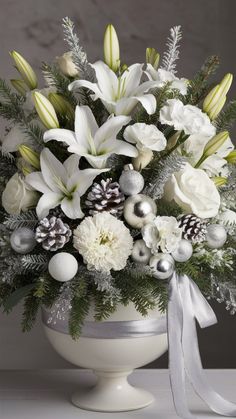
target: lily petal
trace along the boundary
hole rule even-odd
[[[69,156],[63,164],[63,165],[66,170],[68,178],[69,177],[70,177],[76,172],[78,172],[79,168],[78,170],[80,158],[78,155],[74,154],[70,156]]]
[[[134,95],[134,91],[136,90],[140,83],[140,81],[142,74],[142,70],[143,64],[140,64],[136,63],[138,64],[134,64],[127,68],[123,73],[121,77],[121,84],[124,83],[124,87],[125,91],[124,97],[129,97]]]
[[[50,150],[45,148],[41,153],[40,160],[41,168],[43,177],[45,182],[53,192],[60,192],[61,190],[58,184],[58,180],[65,184],[67,180],[67,176],[66,171],[62,163],[52,154]]]
[[[98,129],[98,125],[93,114],[91,110],[88,106],[78,106],[76,107],[75,116],[75,130],[76,140],[79,146],[83,146],[87,150],[89,145],[95,134]]]
[[[45,143],[46,142],[53,140],[60,142],[63,142],[70,146],[71,145],[75,143],[76,141],[75,133],[73,131],[65,129],[52,129],[45,132],[43,138]]]
[[[45,182],[41,172],[33,172],[29,174],[28,174],[25,179],[28,184],[33,188],[38,191],[42,193],[48,193],[52,192],[51,190]]]
[[[84,214],[81,209],[80,200],[80,196],[78,193],[74,193],[72,199],[68,199],[66,196],[61,203],[61,208],[64,213],[68,218],[73,219],[83,218]]]
[[[106,168],[108,169],[85,169],[80,171],[79,174],[79,179],[74,178],[69,179],[68,185],[68,189],[74,187],[81,197],[83,195],[92,184],[94,179],[99,175],[110,170],[110,168]]]
[[[122,127],[126,125],[130,122],[131,118],[130,117],[122,116],[115,116],[117,117],[112,116],[98,129],[94,137],[94,141],[97,148],[103,144],[105,142],[111,138],[115,139],[117,135],[122,128]]]
[[[75,80],[75,81],[69,84],[68,89],[69,91],[76,90],[77,90],[84,87],[87,88],[95,93],[96,97],[96,98],[100,98],[104,96],[98,87],[99,86],[95,83],[93,83],[86,80]]]
[[[98,82],[98,86],[103,95],[106,101],[107,100],[113,100],[114,94],[115,96],[118,90],[118,79],[115,73],[110,69],[108,65],[101,61],[98,61],[92,65],[95,71],[97,80]]]
[[[37,215],[40,220],[47,216],[49,212],[49,210],[54,208],[59,205],[63,197],[63,195],[59,193],[49,192],[51,193],[45,193],[39,200],[36,209]]]
[[[147,112],[150,115],[154,114],[156,110],[156,100],[154,95],[150,94],[146,94],[142,96],[138,96],[136,99],[140,102]]]

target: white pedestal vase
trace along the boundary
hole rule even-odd
[[[82,336],[77,340],[73,340],[68,333],[67,320],[54,324],[47,322],[51,314],[43,309],[43,323],[47,337],[54,348],[62,357],[77,366],[92,369],[98,378],[95,387],[78,390],[72,397],[73,404],[81,408],[88,410],[110,412],[126,411],[138,409],[148,406],[154,401],[153,395],[144,390],[136,388],[130,385],[127,379],[134,369],[151,362],[162,355],[167,349],[167,333],[156,334],[149,332],[153,325],[164,320],[158,309],[151,310],[148,316],[144,317],[136,310],[134,304],[130,304],[126,307],[119,305],[115,313],[103,322],[95,322],[92,308],[86,319],[85,326],[82,332]],[[119,337],[124,331],[124,326],[130,328],[141,329],[134,337]],[[103,338],[99,338],[102,329]],[[94,334],[98,330],[98,334],[94,338]],[[86,332],[86,323],[88,327]],[[103,333],[107,334],[106,338]]]

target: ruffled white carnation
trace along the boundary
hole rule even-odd
[[[145,225],[142,229],[142,235],[147,247],[151,249],[152,254],[158,254],[160,250],[164,253],[171,253],[176,250],[180,241],[182,237],[182,229],[180,228],[176,218],[172,217],[164,216],[157,216],[152,222]]]
[[[124,136],[125,140],[131,143],[136,145],[137,149],[141,152],[149,149],[155,151],[161,151],[165,149],[167,143],[164,135],[155,125],[151,124],[150,125],[143,123],[137,123],[130,125],[126,128],[124,132]]]
[[[187,90],[188,80],[184,78],[177,78],[174,74],[169,71],[162,69],[155,70],[153,66],[151,64],[147,64],[147,68],[145,72],[146,75],[148,76],[149,80],[156,81],[157,83],[156,87],[163,87],[167,82],[171,82],[171,88],[179,90],[179,92],[183,95],[187,94]]]
[[[96,214],[92,217],[86,217],[74,231],[74,246],[82,256],[89,270],[95,270],[104,272],[108,272],[113,269],[117,271],[122,269],[126,266],[127,260],[132,251],[133,245],[133,240],[128,229],[125,227],[124,223],[108,213],[105,212]]]
[[[215,127],[211,123],[209,117],[198,108],[192,105],[185,105],[178,99],[169,99],[164,106],[160,109],[160,122],[174,127],[176,131],[183,130],[187,136],[188,135],[196,134],[210,137],[215,135],[216,131]]]

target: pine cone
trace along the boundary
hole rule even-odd
[[[63,222],[60,218],[54,216],[50,218],[45,218],[40,221],[36,229],[35,236],[37,242],[42,244],[42,247],[46,250],[55,251],[64,247],[64,246],[69,240],[72,234],[72,232],[67,224]]]
[[[199,243],[205,240],[206,232],[206,223],[195,215],[196,214],[188,214],[181,216],[179,219],[179,225],[183,230],[183,238],[184,238],[193,242],[194,243]]]
[[[103,180],[99,183],[94,183],[90,192],[88,193],[86,202],[85,203],[89,210],[89,214],[93,215],[100,212],[106,211],[113,215],[120,216],[123,211],[125,197],[124,196],[120,189],[120,185],[116,182],[112,182],[112,178]]]

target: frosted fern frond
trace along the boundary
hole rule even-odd
[[[27,271],[34,272],[46,272],[47,270],[48,263],[48,259],[45,255],[39,254],[35,254],[33,255],[25,255],[21,258],[21,262],[22,266],[24,272],[29,272]]]
[[[154,158],[151,163],[150,168],[146,170],[146,179],[147,185],[144,190],[143,194],[144,193],[150,196],[154,199],[158,199],[162,198],[164,191],[164,187],[166,183],[169,179],[173,173],[178,172],[182,167],[185,161],[185,158],[177,154],[173,153],[161,161],[156,161]]]
[[[166,47],[167,45],[167,50],[164,54],[162,62],[161,68],[174,74],[178,71],[175,70],[176,66],[176,62],[179,58],[179,54],[180,40],[182,39],[182,35],[181,26],[174,26],[174,27],[170,29],[170,35],[167,40]]]
[[[74,24],[69,17],[65,17],[62,24],[64,33],[64,39],[67,43],[73,55],[73,61],[78,69],[80,74],[80,78],[83,78],[92,81],[94,80],[94,71],[88,61],[86,53],[83,48],[80,44],[79,38],[75,32],[75,28]]]
[[[14,230],[21,227],[27,227],[32,229],[37,225],[38,221],[35,211],[32,210],[27,212],[15,215],[7,215],[3,224],[11,230]]]
[[[104,293],[104,302],[109,300],[110,302],[115,301],[117,302],[120,297],[120,292],[116,287],[114,282],[114,278],[112,277],[110,273],[106,273],[94,271],[93,274],[93,279],[98,291]]]
[[[231,282],[219,282],[214,278],[213,277],[211,282],[212,288],[212,290],[211,297],[215,298],[219,303],[224,303],[226,307],[226,310],[230,312],[233,316],[236,312],[236,284],[232,284]]]

